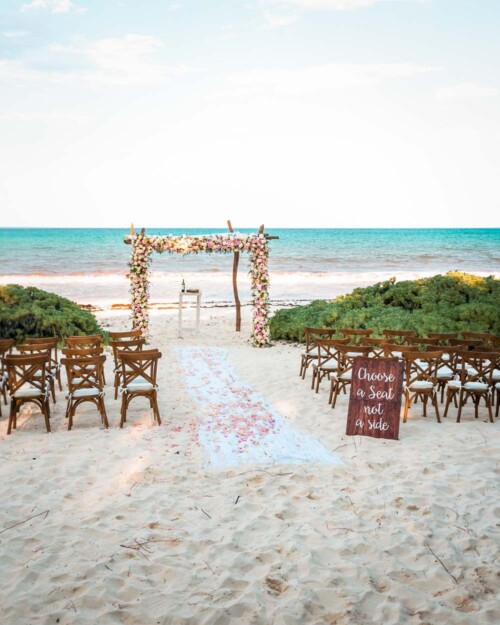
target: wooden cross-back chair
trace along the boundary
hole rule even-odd
[[[462,346],[466,347],[470,350],[483,346],[483,341],[479,339],[456,339],[450,339],[450,345]]]
[[[359,346],[363,346],[370,347],[371,351],[370,356],[377,358],[384,357],[384,352],[386,343],[388,343],[388,340],[384,338],[375,338],[365,337],[360,340]]]
[[[8,354],[10,354],[15,343],[14,339],[0,339],[0,416],[2,416],[2,411],[1,404],[2,396],[5,405],[9,404],[8,403],[7,397],[8,383],[8,378],[7,369],[4,362],[4,357]]]
[[[349,340],[347,337],[342,339],[316,339],[316,346],[317,356],[312,368],[313,372],[312,377],[311,388],[318,394],[320,384],[324,377],[336,371],[338,363],[338,353],[337,346],[347,344]]]
[[[142,338],[142,334],[141,330],[128,330],[130,331],[113,332],[109,331],[109,337],[111,341],[133,340]]]
[[[355,358],[360,357],[368,357],[372,348],[368,346],[352,345],[338,345],[338,363],[336,371],[330,375],[330,385],[329,402],[332,408],[335,408],[337,398],[341,391],[346,392],[346,387],[352,383],[352,372]]]
[[[158,360],[163,356],[156,348],[155,350],[131,351],[119,351],[118,356],[120,360],[121,380],[120,392],[122,393],[121,413],[120,428],[123,428],[124,422],[126,421],[127,411],[131,401],[137,397],[146,397],[149,401],[156,421],[160,426],[161,422],[157,399],[157,380]]]
[[[427,416],[427,403],[429,399],[435,410],[436,418],[439,423],[441,422],[439,413],[439,409],[437,395],[437,374],[442,356],[442,351],[404,351],[403,358],[405,362],[405,403],[403,417],[403,422],[406,422],[409,410],[416,397],[422,400],[423,406],[423,417]]]
[[[470,397],[474,405],[475,418],[478,418],[478,412],[481,399],[485,401],[490,422],[493,422],[492,397],[494,390],[494,373],[500,366],[500,357],[498,351],[483,351],[466,351],[461,354],[460,380],[451,380],[447,385],[447,395],[444,415],[446,416],[451,402],[458,397],[457,423],[461,421],[462,409]]]
[[[54,358],[53,354],[54,348],[53,342],[44,342],[46,343],[28,344],[21,344],[16,346],[18,353],[26,356],[33,355],[33,356],[46,354],[49,358],[49,362],[46,368],[46,376],[49,383],[53,402],[56,403],[55,382],[58,369],[54,364]]]
[[[425,351],[432,348],[437,349],[439,345],[439,339],[435,338],[415,337],[408,337],[407,344],[414,347],[416,351],[420,350],[421,351]]]
[[[308,368],[312,361],[317,361],[318,353],[316,348],[318,339],[331,339],[337,330],[330,328],[324,328],[304,327],[306,345],[305,343],[305,350],[301,355],[301,363],[299,375],[304,379]]]
[[[407,339],[415,336],[415,331],[411,330],[388,329],[384,329],[383,332],[384,337],[389,340],[391,344],[397,343],[398,344],[407,344]]]
[[[23,403],[35,403],[43,414],[47,431],[50,432],[50,405],[49,400],[50,386],[47,376],[47,371],[50,361],[50,356],[46,353],[33,355],[15,354],[8,354],[3,358],[7,369],[10,398],[10,410],[7,435],[10,435],[12,430],[17,428],[17,415]]]
[[[97,348],[101,346],[103,339],[103,335],[84,335],[82,336],[76,336],[66,337],[64,340],[68,348],[79,349],[86,349]]]
[[[110,341],[110,346],[112,347],[114,360],[114,390],[115,394],[113,398],[117,399],[118,395],[118,389],[120,384],[121,372],[121,362],[119,356],[119,352],[125,351],[130,352],[142,351],[145,341],[144,337],[131,340],[126,340]]]
[[[348,338],[350,343],[353,344],[360,343],[358,342],[364,338],[370,337],[373,333],[373,330],[369,329],[357,329],[344,328],[338,330],[344,337]]]
[[[447,333],[438,333],[428,332],[427,334],[428,338],[432,339],[436,339],[438,345],[451,345],[450,341],[458,338],[458,333],[453,332]]]
[[[496,337],[492,334],[488,333],[470,332],[464,331],[461,333],[463,340],[477,340],[481,341],[481,344],[485,346],[493,346],[492,340]]]
[[[383,345],[384,349],[384,358],[395,358],[402,359],[404,353],[409,352],[415,352],[415,346],[404,345],[395,343],[387,343]]]
[[[447,385],[454,380],[460,378],[461,354],[467,351],[467,346],[454,346],[441,346],[440,349],[443,349],[441,360],[438,366],[437,375],[438,392],[440,393],[440,402],[443,403]]]
[[[79,349],[71,348],[64,348],[61,350],[65,358],[76,358],[80,359],[85,358],[90,358],[102,355],[104,351],[102,347],[96,348]]]
[[[50,343],[52,347],[50,355],[51,355],[50,372],[58,382],[59,390],[63,391],[60,368],[61,369],[58,356],[58,344],[60,340],[58,337],[27,337],[25,340],[25,344],[30,345],[41,345]]]
[[[60,361],[65,367],[66,371],[68,387],[66,418],[68,418],[68,430],[71,430],[73,426],[73,418],[77,409],[82,403],[89,402],[95,405],[100,415],[105,428],[109,428],[109,424],[104,402],[104,378],[103,371],[104,363],[106,359],[106,355],[100,355],[96,356],[88,356],[81,358],[64,358]]]

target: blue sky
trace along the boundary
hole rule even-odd
[[[126,226],[130,221],[145,226],[218,226],[230,217],[236,225],[344,227],[355,226],[498,226],[500,150],[500,2],[492,0],[276,0],[219,1],[151,0],[3,0],[0,6],[0,226]]]

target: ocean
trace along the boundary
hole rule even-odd
[[[268,233],[280,237],[270,243],[271,298],[274,304],[308,301],[319,298],[330,299],[357,286],[363,286],[392,277],[410,279],[455,270],[485,275],[498,274],[500,270],[500,229],[269,229]],[[125,276],[130,249],[123,241],[128,229],[52,229],[0,228],[0,282],[34,286],[58,293],[80,303],[106,307],[112,304],[126,304],[128,300],[128,282]],[[165,254],[153,256],[151,298],[153,303],[171,303],[177,300],[179,288],[183,277],[188,287],[202,288],[204,303],[223,304],[232,302],[232,255],[210,254],[187,256]],[[188,229],[150,228],[148,234],[206,234],[228,231],[223,229]],[[250,301],[246,259],[242,254],[239,273],[240,295],[243,301]]]

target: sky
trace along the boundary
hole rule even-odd
[[[141,227],[224,227],[229,218],[235,227],[404,227],[498,227],[500,211],[500,0],[131,0],[0,0],[0,226],[47,227]]]

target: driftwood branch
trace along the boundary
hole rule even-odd
[[[13,525],[7,527],[0,531],[0,534],[10,529],[14,528],[27,522],[30,520],[39,516],[45,515],[44,518],[46,518],[50,511],[51,510],[47,510],[28,517],[22,521],[19,522]]]
[[[425,543],[427,548],[430,552],[437,560],[448,574],[454,581],[458,586],[458,581],[456,577],[451,573],[444,563],[440,558],[433,550],[428,543]]]

